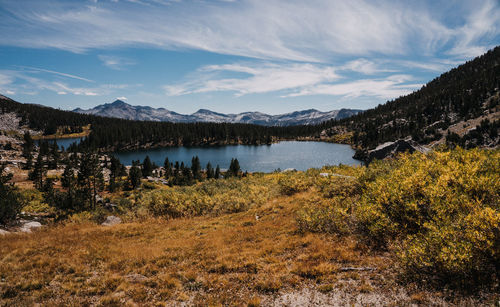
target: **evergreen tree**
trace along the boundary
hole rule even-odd
[[[49,167],[49,169],[57,169],[59,163],[60,155],[58,146],[56,142],[55,141],[51,144],[50,153],[50,160],[48,165]]]
[[[175,180],[176,179],[179,177],[180,171],[180,166],[178,161],[176,161],[175,164],[173,172],[173,176]]]
[[[153,166],[149,157],[150,156],[146,156],[143,162],[142,167],[142,174],[144,178],[152,175],[153,167]]]
[[[5,164],[0,164],[0,224],[5,224],[10,221],[15,219],[17,215],[21,211],[22,203],[18,192],[16,188],[13,183],[8,183],[12,178],[13,174],[8,174],[4,175]]]
[[[206,175],[207,179],[210,179],[215,177],[214,170],[210,162],[208,162],[206,168]]]
[[[68,163],[66,166],[62,175],[61,181],[61,185],[64,187],[69,189],[74,188],[75,184],[75,174],[72,165]]]
[[[240,167],[239,162],[238,160],[233,158],[231,161],[229,168],[227,172],[227,174],[229,177],[232,176],[238,176],[240,172]]]
[[[49,153],[49,142],[47,140],[41,139],[43,140],[39,140],[39,154],[40,154],[45,157],[47,157]]]
[[[131,189],[135,189],[139,187],[140,187],[142,174],[141,170],[138,166],[134,165],[130,168],[128,178]]]
[[[220,168],[218,164],[217,163],[216,169],[214,174],[214,178],[217,179],[221,178],[220,177]]]
[[[200,180],[201,178],[201,165],[198,156],[196,156],[192,158],[192,163],[191,167],[192,177],[196,180]]]
[[[24,138],[23,149],[22,154],[25,159],[26,157],[26,163],[25,168],[29,170],[32,166],[33,156],[34,142],[28,130],[24,134]]]
[[[124,175],[123,170],[124,170],[123,166],[118,158],[111,156],[110,161],[109,169],[110,169],[109,190],[110,192],[114,192],[119,185],[120,185],[120,177]]]
[[[46,173],[43,157],[40,153],[39,153],[36,161],[31,172],[29,174],[29,179],[33,181],[34,184],[36,189],[41,190],[43,186],[43,178]]]
[[[164,175],[166,179],[170,178],[173,175],[172,170],[172,165],[169,160],[168,157],[166,157],[164,163],[164,167],[165,173]]]
[[[87,152],[82,153],[79,165],[78,182],[85,199],[89,202],[90,208],[95,209],[97,204],[97,200],[98,192],[102,191],[104,187],[104,180],[100,161],[99,156],[96,152],[87,151]]]

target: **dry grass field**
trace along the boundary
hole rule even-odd
[[[499,286],[480,287],[471,292],[454,290],[446,285],[434,287],[404,277],[403,268],[412,272],[421,264],[411,262],[419,257],[431,267],[449,274],[436,258],[426,258],[418,252],[423,248],[438,248],[441,238],[430,237],[437,245],[422,245],[419,240],[388,239],[386,248],[376,248],[363,239],[362,233],[350,227],[363,218],[368,223],[385,212],[371,205],[379,198],[398,197],[400,202],[416,191],[411,185],[418,184],[419,199],[448,197],[444,190],[434,188],[457,183],[471,191],[460,192],[461,205],[472,192],[479,211],[474,216],[467,215],[465,221],[484,221],[479,237],[471,230],[483,255],[495,250],[494,240],[500,214],[493,209],[499,197],[494,194],[498,184],[498,162],[489,158],[498,156],[499,152],[460,151],[456,153],[437,153],[433,156],[406,156],[393,166],[381,164],[373,169],[341,167],[322,169],[338,174],[329,178],[319,176],[320,170],[283,174],[271,174],[202,183],[193,186],[143,190],[119,195],[128,198],[130,210],[121,212],[124,223],[107,227],[83,218],[81,214],[29,234],[11,234],[0,237],[0,306],[288,306],[380,306],[441,305],[494,306],[500,298],[492,289]],[[394,224],[382,224],[378,222],[368,229],[370,235],[380,238],[379,228],[385,226],[387,236],[394,230]],[[479,260],[471,249],[460,262],[448,259],[451,268],[467,265],[466,259]],[[454,247],[454,241],[446,241],[446,245],[436,257],[447,256],[446,251]],[[452,232],[444,224],[443,241]],[[422,180],[439,180],[426,187]],[[440,170],[449,174],[448,178],[436,174]],[[401,251],[401,246],[407,246],[408,255]],[[385,175],[380,175],[384,168],[391,170]],[[483,205],[477,205],[484,193]],[[459,192],[453,188],[449,197]],[[412,202],[405,212],[413,208]],[[434,179],[425,175],[433,173]],[[362,178],[366,181],[360,189]]]

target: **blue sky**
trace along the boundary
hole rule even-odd
[[[22,102],[37,103],[63,109],[88,108],[120,98],[131,104],[166,108],[181,113],[191,113],[202,107],[221,112],[258,111],[275,114],[310,108],[315,108],[323,111],[342,108],[368,108],[413,91],[440,74],[500,44],[500,0],[453,1],[317,0],[258,0],[253,1],[235,0],[106,0],[78,1],[0,0],[0,93]]]

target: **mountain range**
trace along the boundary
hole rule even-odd
[[[140,120],[182,123],[194,122],[243,123],[271,126],[313,125],[332,119],[343,119],[359,113],[362,110],[352,109],[343,109],[326,112],[322,112],[314,109],[305,110],[276,115],[271,115],[259,112],[247,112],[236,114],[226,114],[214,112],[206,109],[201,109],[192,114],[181,114],[162,108],[154,108],[147,106],[134,106],[117,99],[112,103],[103,104],[90,109],[85,110],[80,108],[74,109],[73,112],[96,115],[106,117],[111,117],[134,120]]]

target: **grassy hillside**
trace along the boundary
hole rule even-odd
[[[53,225],[32,234],[0,236],[0,300],[4,305],[41,303],[45,305],[92,304],[102,305],[145,304],[245,305],[299,304],[314,301],[320,305],[337,303],[366,305],[449,304],[489,305],[498,300],[500,223],[500,150],[459,150],[402,156],[396,160],[373,163],[368,167],[328,167],[301,172],[258,174],[239,179],[211,180],[187,187],[166,187],[148,183],[139,191],[123,192],[107,195],[120,206],[112,213],[100,208],[94,211],[74,214],[66,222]],[[119,214],[126,223],[109,227],[95,225],[109,214]]]

